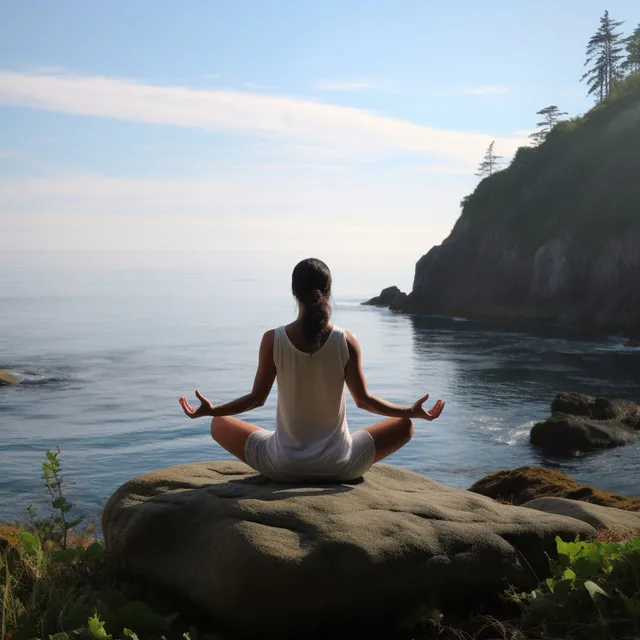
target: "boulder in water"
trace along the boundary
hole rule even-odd
[[[14,385],[19,383],[18,378],[12,374],[4,370],[0,370],[0,386]]]
[[[531,443],[553,454],[566,455],[623,445],[636,440],[640,437],[640,406],[632,402],[621,400],[613,400],[576,393],[559,393],[552,403],[552,417],[534,425],[530,433]]]
[[[109,550],[133,573],[171,590],[204,608],[229,628],[252,636],[291,635],[311,629],[391,615],[433,597],[439,603],[501,591],[508,583],[522,589],[532,589],[548,568],[547,553],[554,553],[556,534],[565,539],[595,536],[595,528],[578,520],[500,504],[468,491],[450,488],[410,471],[378,463],[357,483],[311,485],[274,483],[240,462],[215,461],[189,464],[156,471],[128,481],[110,498],[103,512],[103,530]]]
[[[388,307],[393,304],[397,300],[399,301],[402,297],[406,298],[406,296],[396,285],[383,289],[379,295],[362,303],[363,305],[384,306]]]

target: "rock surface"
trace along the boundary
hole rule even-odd
[[[552,403],[552,417],[533,426],[530,435],[531,443],[542,448],[551,453],[564,455],[623,445],[636,440],[640,437],[640,406],[628,401],[597,398],[577,393],[559,393]]]
[[[404,305],[404,311],[473,319],[571,324],[620,331],[637,336],[640,319],[640,222],[637,213],[640,201],[639,158],[637,151],[640,146],[640,88],[635,88],[616,101],[609,101],[573,123],[560,123],[545,142],[535,148],[520,147],[509,166],[480,181],[473,192],[462,200],[462,212],[449,236],[439,245],[430,249],[416,264],[412,290]]]
[[[0,386],[14,385],[19,383],[19,381],[17,377],[4,370],[0,370]]]
[[[404,293],[396,286],[384,288],[379,295],[362,303],[363,305],[384,306],[391,308],[394,310],[398,310],[404,307],[404,303],[408,295]]]
[[[550,497],[546,498],[539,498],[525,503],[521,506],[548,513],[562,515],[578,519],[598,529],[628,530],[634,533],[640,533],[640,512],[632,512],[619,509],[592,504],[564,498]]]
[[[640,497],[630,497],[602,491],[582,483],[556,470],[542,467],[530,466],[524,466],[517,468],[498,471],[487,475],[474,484],[470,490],[500,501],[516,505],[521,505],[540,497],[562,497],[625,510],[640,511]]]
[[[327,485],[292,485],[273,483],[240,462],[221,461],[177,466],[141,476],[126,483],[111,498],[104,509],[102,526],[108,548],[134,573],[173,590],[209,611],[231,629],[250,634],[289,634],[317,627],[328,620],[339,624],[375,614],[384,617],[436,592],[439,602],[503,589],[506,581],[523,589],[537,584],[532,570],[542,576],[548,566],[545,553],[553,553],[555,535],[568,539],[595,536],[594,528],[577,520],[499,504],[483,496],[445,486],[410,471],[377,463],[360,483]]]

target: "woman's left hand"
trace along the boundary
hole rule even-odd
[[[214,405],[197,390],[195,392],[196,397],[200,400],[200,406],[196,409],[192,408],[185,397],[180,397],[179,402],[185,414],[191,418],[197,418],[207,416],[212,416],[213,414]]]

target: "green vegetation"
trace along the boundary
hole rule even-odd
[[[599,101],[603,100],[609,95],[613,83],[624,77],[625,58],[623,51],[625,47],[625,42],[622,38],[622,33],[616,33],[615,29],[622,26],[623,22],[612,20],[606,10],[600,20],[601,24],[597,31],[591,38],[587,46],[587,59],[584,66],[591,66],[581,79],[588,81],[588,95],[596,95]]]
[[[510,597],[523,609],[522,627],[542,633],[534,637],[551,637],[600,639],[615,638],[640,638],[640,536],[627,541],[563,542],[560,538],[556,539],[558,557],[550,562],[552,576],[533,592],[526,594],[511,592]]]
[[[640,153],[640,71],[612,84],[611,95],[583,116],[560,122],[549,131],[544,142],[536,147],[523,147],[518,150],[509,167],[494,173],[480,182],[473,193],[463,200],[462,221],[484,227],[488,223],[505,231],[517,247],[534,252],[541,244],[565,231],[571,231],[587,244],[597,245],[640,224]]]
[[[551,105],[538,111],[536,114],[544,118],[536,124],[538,130],[529,136],[535,146],[542,144],[546,139],[551,130],[560,122],[563,116],[568,115],[567,111],[562,113],[556,105]]]
[[[1,599],[0,640],[27,640],[35,638],[65,640],[72,637],[108,640],[127,637],[135,640],[138,636],[131,629],[142,635],[157,637],[170,630],[175,614],[161,615],[136,596],[136,588],[122,577],[95,534],[95,528],[87,527],[79,533],[72,530],[83,522],[81,518],[69,519],[72,505],[64,496],[59,449],[55,452],[48,451],[42,465],[44,482],[51,498],[52,514],[37,518],[35,509],[30,506],[28,525],[2,529],[4,534],[10,533],[7,546],[0,554],[0,589]]]
[[[81,524],[81,518],[71,518],[72,504],[64,496],[59,450],[47,453],[42,465],[44,482],[51,499],[52,514],[38,518],[34,509],[29,508],[29,523],[25,526],[0,528],[8,543],[0,553],[0,640],[145,639],[175,640],[222,639],[218,631],[210,628],[214,623],[149,589],[149,585],[136,585],[120,571],[90,527],[78,532],[75,527]],[[501,599],[479,603],[475,607],[441,611],[430,603],[417,608],[385,630],[378,628],[371,631],[370,637],[428,639],[480,640],[493,637],[511,640],[564,638],[568,640],[623,640],[640,637],[640,536],[630,539],[602,535],[598,541],[566,543],[557,538],[557,558],[550,560],[550,577],[528,594],[509,589]]]
[[[494,150],[495,141],[492,141],[487,150],[483,159],[479,165],[477,173],[475,175],[482,178],[490,176],[497,171],[501,160],[502,156],[495,155]]]

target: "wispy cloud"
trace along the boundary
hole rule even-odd
[[[318,81],[313,88],[319,91],[337,92],[379,91],[388,92],[393,90],[386,84],[382,83],[362,78],[364,79],[336,81]]]
[[[125,79],[67,74],[46,75],[34,73],[0,72],[0,103],[66,113],[117,119],[136,122],[217,131],[252,133],[260,137],[277,138],[325,147],[344,149],[345,154],[370,154],[375,152],[414,153],[475,162],[492,140],[496,139],[496,151],[503,155],[512,153],[523,143],[521,139],[437,129],[351,107],[333,105],[290,97],[221,90],[198,90],[185,87],[148,85]]]
[[[509,89],[503,85],[488,85],[486,86],[482,86],[464,89],[464,93],[468,95],[501,95],[509,93]]]

